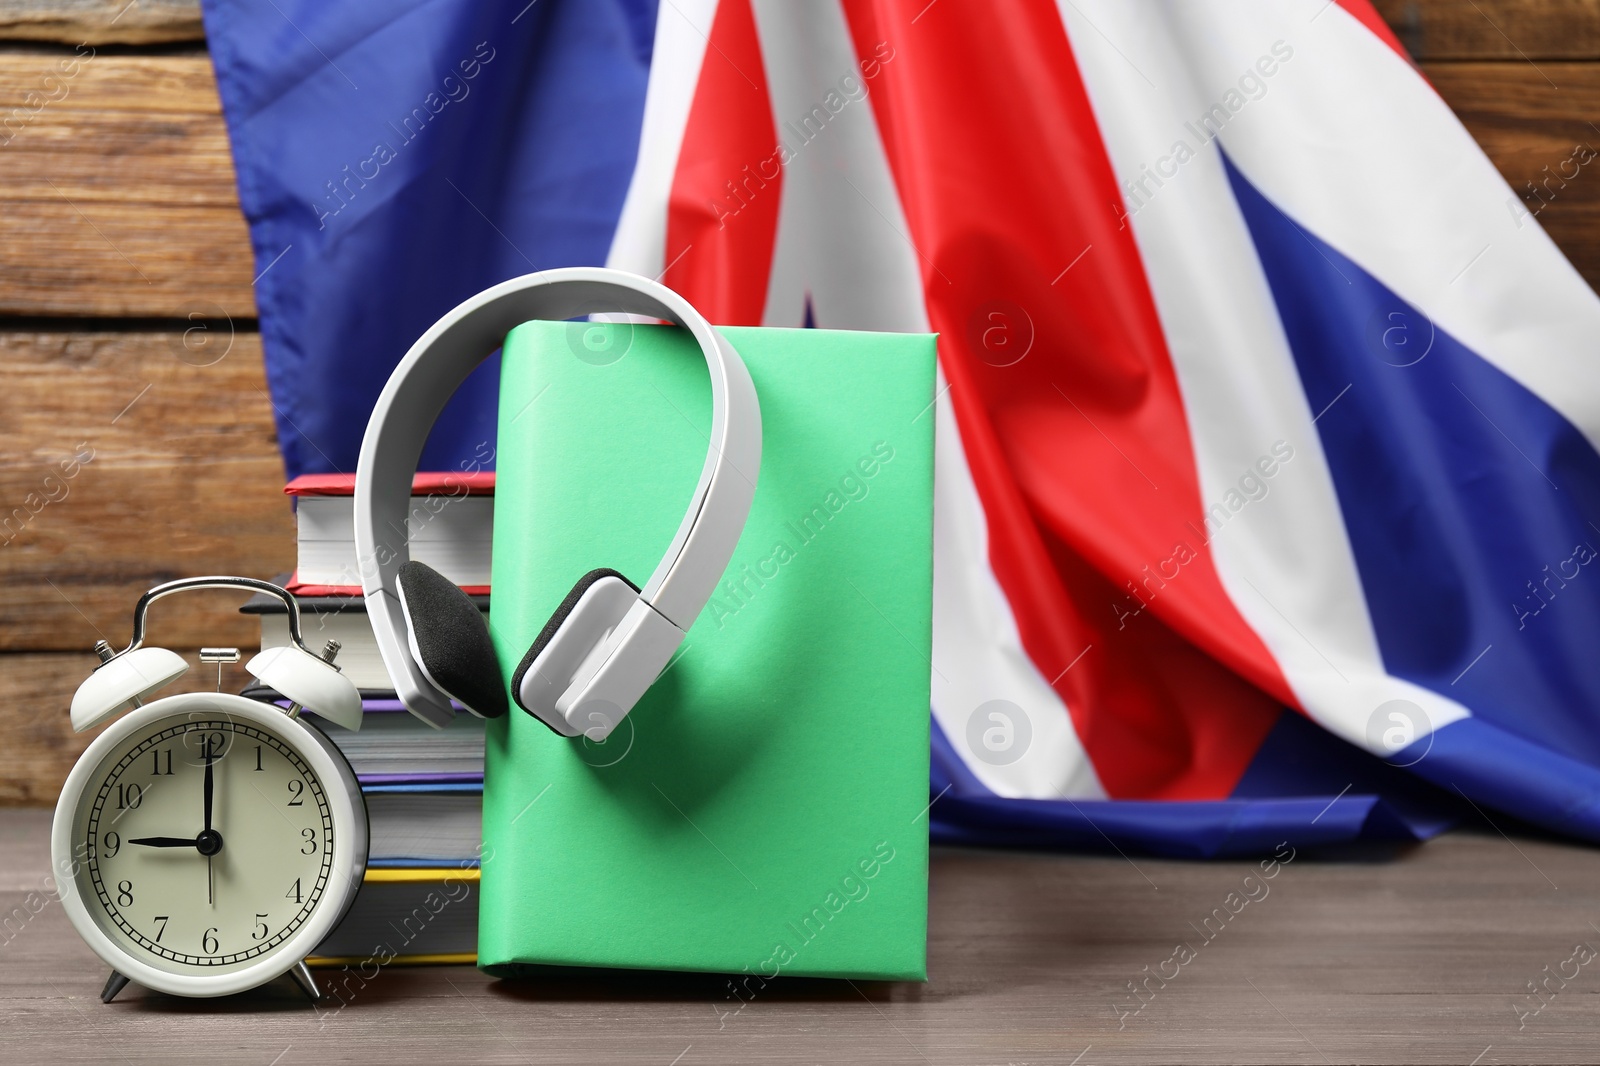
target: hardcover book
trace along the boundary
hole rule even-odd
[[[935,351],[934,336],[730,327],[722,330],[749,367],[762,406],[764,447],[752,510],[724,581],[653,688],[604,743],[559,737],[520,708],[488,724],[479,958],[489,972],[512,973],[526,963],[913,980],[925,979]],[[502,368],[491,626],[506,680],[579,575],[610,566],[642,586],[671,542],[705,461],[711,418],[708,370],[687,334],[673,327],[530,322],[507,337]],[[610,331],[609,345],[568,343],[577,328]]]
[[[488,594],[495,483],[495,472],[480,470],[481,462],[493,457],[492,451],[467,463],[473,469],[451,472],[419,472],[414,478],[408,521],[408,537],[412,558],[428,564],[472,594]],[[360,577],[354,537],[354,474],[306,474],[289,481],[284,491],[295,500],[297,531],[297,568],[289,585],[290,591],[307,596],[360,595]]]

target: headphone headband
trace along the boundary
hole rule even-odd
[[[415,658],[399,589],[400,570],[409,560],[407,518],[413,480],[425,440],[448,399],[518,324],[534,319],[565,320],[599,312],[622,312],[668,320],[690,331],[709,366],[712,398],[710,445],[704,467],[672,543],[640,593],[641,600],[679,631],[687,630],[711,596],[736,545],[753,496],[761,452],[761,418],[754,386],[738,353],[685,299],[663,285],[625,272],[601,268],[566,268],[534,273],[506,281],[462,302],[423,334],[400,361],[378,399],[362,442],[356,479],[354,520],[359,567],[369,618],[398,695],[413,714],[437,726],[454,716],[450,700]]]

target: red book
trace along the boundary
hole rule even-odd
[[[475,596],[489,593],[495,476],[493,472],[418,472],[414,479],[409,521],[411,558],[428,564]],[[359,596],[361,592],[354,535],[353,502],[354,474],[307,474],[293,479],[284,492],[295,499],[297,519],[298,566],[287,587],[298,596]]]
[[[474,473],[454,472],[418,472],[413,479],[413,496],[445,495],[493,495],[496,475],[492,470]],[[296,497],[319,496],[354,496],[355,474],[304,474],[289,482],[284,489],[285,494]]]

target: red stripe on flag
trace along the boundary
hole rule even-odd
[[[969,5],[911,0],[843,0],[857,52],[864,58],[891,48],[870,95],[923,270],[928,307],[974,480],[987,513],[991,566],[1011,605],[1028,654],[1065,700],[1077,732],[1110,796],[1128,798],[1203,798],[1229,795],[1291,693],[1278,666],[1224,591],[1209,552],[1186,414],[1136,246],[1121,218],[1121,197],[1064,29],[1054,4]]]
[[[708,319],[719,324],[760,325],[764,313],[776,234],[782,177],[775,148],[777,141],[765,71],[749,0],[723,0],[718,4],[682,142],[667,209],[664,284],[689,298]]]

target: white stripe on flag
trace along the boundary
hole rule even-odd
[[[717,0],[677,0],[662,4],[657,15],[655,39],[637,160],[606,265],[655,278],[669,265],[664,260],[667,206],[685,129],[717,6]]]
[[[1337,248],[1460,342],[1527,387],[1600,446],[1600,389],[1594,388],[1593,345],[1600,332],[1600,300],[1538,225],[1447,105],[1404,60],[1340,7],[1314,19],[1324,0],[1197,0],[1170,8],[1173,30],[1184,38],[1217,43],[1189,58],[1197,78],[1215,86],[1235,81],[1264,41],[1284,38],[1296,52],[1270,84],[1270,90],[1222,130],[1227,150],[1253,184],[1300,225]]]
[[[790,160],[785,166],[775,252],[764,323],[796,327],[803,322],[805,300],[810,297],[817,324],[829,328],[916,332],[928,331],[919,267],[869,98],[874,84],[863,77],[842,10],[836,5],[798,5],[786,0],[757,0],[755,14],[773,106],[774,126]],[[823,103],[831,92],[846,102],[835,115]]]
[[[1403,698],[1421,706],[1434,729],[1469,714],[1463,706],[1385,672],[1327,461],[1268,286],[1214,142],[1166,177],[1131,218],[1189,417],[1203,506],[1211,509],[1239,484],[1281,440],[1294,451],[1269,480],[1267,496],[1221,516],[1204,529],[1225,589],[1279,664],[1301,705],[1315,720],[1352,743],[1368,747],[1369,721],[1386,701]],[[1197,143],[1183,125],[1206,111],[1285,31],[1264,25],[1260,12],[1245,6],[1217,5],[1201,31],[1173,6],[1126,0],[1062,0],[1063,15],[1119,183],[1138,178],[1183,139]],[[1271,100],[1281,77],[1303,60],[1299,50],[1271,81],[1265,97],[1250,103],[1229,123],[1242,129],[1260,117],[1251,110]],[[1310,131],[1324,116],[1313,111],[1300,119]],[[1305,175],[1319,189],[1332,179]]]
[[[970,770],[986,786],[1001,796],[1046,799],[1105,798],[1105,791],[1078,738],[1063,701],[1024,650],[1012,610],[989,565],[987,521],[966,460],[950,399],[941,373],[937,403],[934,539],[933,711],[935,719]],[[1025,713],[1032,736],[1022,756],[1009,763],[992,761],[976,750],[970,738],[1004,722],[988,719],[982,709],[993,701],[1004,701]],[[1003,707],[995,713],[1016,713]]]
[[[874,84],[863,77],[843,13],[837,6],[801,6],[774,0],[758,0],[755,9],[777,130],[789,150],[766,319],[772,325],[799,325],[808,295],[819,327],[924,332],[929,329],[921,282],[922,268],[869,100]],[[936,404],[914,417],[936,420],[932,712],[960,757],[983,784],[1002,796],[1040,798],[1103,798],[1105,793],[1077,737],[1065,706],[1024,650],[1011,608],[990,568],[986,518],[963,453],[959,433],[941,373]],[[1021,756],[1008,763],[975,755],[969,740],[968,722],[982,705],[1004,699],[1027,715],[1031,735]],[[824,123],[815,113],[831,91],[850,101]],[[849,76],[868,96],[851,99]],[[818,132],[812,137],[802,120],[809,116]]]

